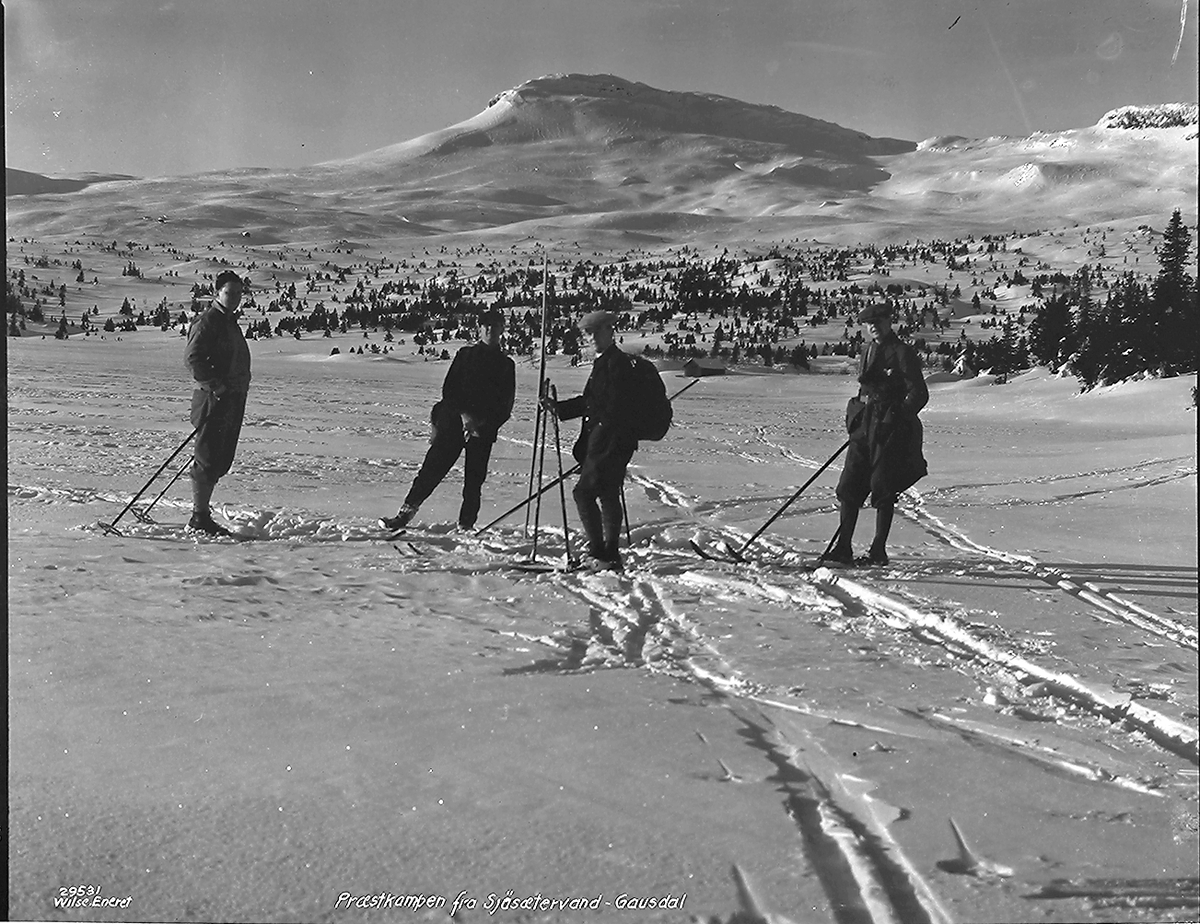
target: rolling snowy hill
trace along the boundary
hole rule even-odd
[[[608,75],[555,75],[532,80],[492,98],[478,115],[453,126],[347,159],[291,170],[251,169],[177,177],[93,183],[70,193],[12,194],[37,185],[10,187],[7,204],[10,233],[21,235],[81,234],[135,236],[160,215],[170,222],[173,239],[241,234],[260,242],[416,238],[449,232],[569,238],[587,230],[692,237],[816,232],[870,237],[997,230],[1033,223],[1097,222],[1163,215],[1194,202],[1197,191],[1196,105],[1116,108],[1092,127],[1020,137],[975,139],[947,136],[916,143],[870,135],[789,111],[712,95],[661,90]]]

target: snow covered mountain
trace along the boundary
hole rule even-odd
[[[573,238],[585,232],[721,239],[731,234],[839,233],[860,239],[1111,221],[1148,216],[1158,221],[1176,207],[1191,211],[1197,192],[1196,105],[1180,104],[1116,108],[1090,128],[973,140],[949,135],[916,143],[867,134],[779,108],[708,94],[662,90],[609,75],[570,75],[540,77],[497,95],[474,117],[446,128],[350,158],[287,171],[260,169],[94,184],[68,195],[39,194],[7,199],[10,234],[135,234],[149,215],[167,215],[176,236],[186,228],[212,235],[242,234],[260,242],[410,237],[455,233]]]
[[[674,137],[709,138],[712,145],[727,145],[730,151],[743,150],[747,156],[814,157],[831,162],[857,162],[866,156],[899,153],[915,148],[911,142],[875,137],[772,106],[751,104],[718,95],[662,90],[609,75],[595,76],[572,74],[540,77],[495,96],[477,116],[456,125],[341,162],[378,165],[400,164],[422,155],[443,155],[495,145],[518,145],[565,141],[594,148],[597,155],[633,144],[660,144]]]

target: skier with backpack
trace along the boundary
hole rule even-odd
[[[597,353],[590,376],[581,395],[561,401],[543,397],[543,407],[562,421],[582,417],[584,423],[572,453],[582,469],[573,494],[588,544],[589,566],[594,570],[622,570],[622,563],[618,548],[623,517],[621,493],[627,467],[640,439],[661,439],[670,425],[671,407],[658,372],[650,361],[625,353],[617,347],[614,331],[617,315],[606,311],[594,311],[584,316],[578,326],[593,339]]]

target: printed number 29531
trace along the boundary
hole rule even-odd
[[[76,885],[78,886],[60,887],[58,891],[60,897],[89,897],[97,895],[101,893],[101,887],[94,885]]]

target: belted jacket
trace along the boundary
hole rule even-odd
[[[200,389],[219,396],[228,393],[246,393],[251,380],[251,364],[249,347],[237,320],[214,302],[208,307],[190,327],[185,350],[185,361]]]

